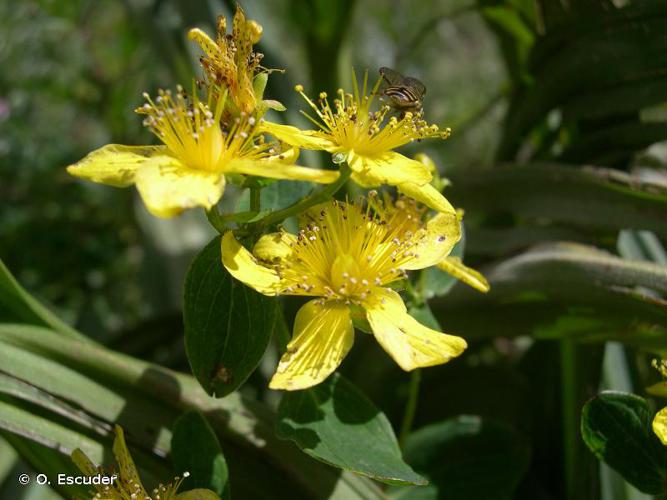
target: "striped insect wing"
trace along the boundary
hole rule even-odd
[[[402,85],[405,78],[401,74],[394,70],[387,67],[382,67],[378,70],[383,79],[385,83],[389,86],[398,86]]]
[[[412,90],[412,92],[416,95],[417,99],[421,99],[426,93],[426,88],[424,84],[419,80],[415,78],[409,77],[405,77],[403,84],[406,87]]]

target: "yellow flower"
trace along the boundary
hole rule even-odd
[[[262,236],[250,253],[238,242],[232,232],[224,233],[221,244],[222,261],[229,272],[237,279],[266,295],[299,295],[317,297],[304,305],[297,314],[294,326],[294,335],[270,383],[270,388],[293,390],[308,388],[321,382],[338,367],[354,342],[352,315],[361,315],[380,344],[405,371],[444,363],[461,354],[467,343],[461,338],[441,333],[422,325],[409,315],[399,294],[387,286],[404,278],[406,271],[425,268],[442,261],[460,238],[460,225],[455,214],[440,213],[416,230],[411,220],[390,211],[384,211],[380,203],[361,204],[343,203],[334,200],[305,213],[298,235],[282,232]]]
[[[259,42],[263,29],[258,23],[252,20],[246,20],[243,10],[237,4],[237,9],[233,19],[233,26],[231,34],[227,34],[227,22],[225,17],[220,16],[218,20],[216,41],[212,40],[206,33],[199,29],[191,29],[188,34],[189,39],[196,41],[206,55],[201,57],[200,61],[210,84],[228,89],[235,115],[241,112],[252,114],[256,107],[261,101],[263,90],[266,83],[266,76],[260,78],[261,83],[255,87],[255,78],[259,75],[266,75],[268,71],[259,66],[264,54],[253,52],[253,45]]]
[[[353,80],[355,93],[349,94],[340,89],[332,107],[325,92],[319,94],[318,105],[307,97],[300,84],[296,88],[316,114],[316,118],[305,114],[319,129],[304,131],[292,126],[263,122],[262,129],[287,144],[306,149],[324,150],[334,154],[344,155],[352,171],[352,180],[364,187],[376,187],[383,184],[395,186],[403,193],[438,211],[454,213],[454,208],[438,190],[430,184],[432,175],[427,165],[419,161],[408,158],[392,150],[414,141],[429,138],[448,138],[451,129],[440,130],[436,125],[428,125],[423,119],[421,113],[406,112],[401,118],[391,115],[389,106],[384,105],[377,111],[372,111],[372,104],[380,82],[368,94],[366,74],[361,93],[355,76]]]
[[[177,491],[183,481],[189,475],[186,471],[182,478],[176,477],[173,482],[166,485],[161,484],[153,490],[151,496],[144,488],[133,460],[126,445],[122,428],[116,425],[115,430],[116,435],[113,446],[113,452],[118,465],[117,477],[111,485],[93,484],[97,492],[90,498],[102,500],[133,500],[137,499],[152,500],[219,500],[219,496],[211,490],[203,489],[196,489],[178,494]],[[79,449],[75,449],[72,453],[71,458],[84,475],[90,478],[100,475],[110,478],[116,472],[107,472],[101,467],[97,466]]]
[[[426,209],[417,205],[413,199],[401,197],[394,203],[388,196],[384,196],[383,202],[385,211],[392,214],[395,220],[401,220],[402,225],[406,231],[416,232],[425,227],[424,218]],[[436,264],[437,268],[451,275],[470,286],[484,293],[489,291],[490,287],[489,283],[483,275],[477,271],[463,264],[462,260],[458,257],[452,256],[446,256],[444,259]],[[371,191],[371,200],[374,200],[375,192]]]
[[[189,208],[200,206],[209,209],[219,201],[225,189],[225,174],[242,174],[281,179],[303,180],[321,183],[332,183],[338,176],[337,172],[316,170],[293,165],[299,151],[293,148],[281,153],[277,144],[264,142],[254,117],[243,114],[223,130],[220,120],[227,96],[218,90],[209,89],[207,102],[200,101],[195,92],[190,97],[179,87],[175,97],[169,90],[160,92],[155,101],[146,94],[147,103],[135,111],[146,116],[144,123],[164,144],[163,146],[128,146],[111,144],[94,151],[77,163],[68,167],[69,173],[92,181],[119,187],[126,187],[135,184],[149,211],[159,217],[171,217]]]
[[[667,406],[658,412],[653,419],[652,426],[654,432],[659,438],[663,445],[667,445]],[[649,394],[660,397],[667,398],[667,381],[662,381],[651,386],[646,389]],[[653,367],[659,371],[663,377],[667,378],[667,362],[664,360],[656,360],[654,359],[652,363]]]

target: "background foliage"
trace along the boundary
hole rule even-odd
[[[189,213],[169,222],[150,217],[132,192],[77,182],[62,168],[104,143],[146,144],[150,139],[131,110],[140,103],[142,91],[188,82],[196,64],[196,48],[185,40],[186,28],[197,25],[212,33],[216,14],[234,12],[232,2],[169,0],[0,1],[0,256],[5,264],[0,279],[0,497],[49,499],[76,492],[18,485],[15,477],[24,470],[48,472],[74,470],[64,451],[83,446],[94,461],[108,463],[112,422],[119,422],[148,481],[167,480],[186,466],[197,472],[191,481],[235,498],[293,498],[500,499],[642,499],[666,493],[667,454],[648,427],[660,402],[645,398],[645,387],[658,379],[649,362],[667,350],[667,172],[667,38],[667,2],[660,0],[420,1],[342,0],[244,0],[244,10],[263,25],[264,65],[289,70],[271,78],[268,95],[288,105],[287,119],[302,123],[293,84],[330,92],[350,79],[351,69],[394,67],[425,82],[427,119],[455,131],[447,142],[417,145],[431,155],[452,184],[444,193],[466,212],[466,241],[456,250],[490,279],[491,293],[483,296],[435,272],[425,273],[416,285],[427,304],[413,304],[415,314],[469,340],[470,348],[458,361],[422,372],[412,430],[406,428],[404,415],[412,379],[362,335],[337,376],[311,394],[291,394],[282,399],[266,385],[299,302],[284,300],[271,325],[257,326],[270,346],[264,355],[236,345],[245,384],[211,378],[212,368],[194,374],[207,390],[225,398],[209,399],[192,376],[185,354],[182,291],[188,264],[213,236],[202,213]],[[332,455],[326,446],[341,431],[354,443],[375,443],[378,462],[370,465],[343,443]],[[281,181],[263,192],[263,206],[276,209],[302,194]],[[197,436],[214,466],[209,470],[183,446],[183,434]],[[222,303],[200,304],[222,314],[236,314]],[[344,411],[345,405],[365,409],[359,422]],[[605,393],[593,399],[603,388],[638,394]],[[303,153],[306,161],[321,162],[319,155]],[[244,201],[225,196],[229,208]],[[382,485],[348,471],[394,484]]]

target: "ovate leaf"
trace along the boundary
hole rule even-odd
[[[667,492],[667,448],[662,445],[651,429],[652,414],[645,399],[626,393],[607,391],[590,400],[583,408],[581,426],[582,437],[589,449],[600,459],[616,470],[630,483],[642,492],[655,495]]]
[[[275,301],[258,293],[235,280],[225,269],[221,262],[220,241],[216,236],[193,261],[186,278],[184,294],[184,305],[185,341],[188,358],[193,373],[204,389],[211,395],[222,397],[230,393],[240,386],[255,369],[268,345],[276,317],[277,307]]]
[[[175,469],[179,475],[187,471],[190,475],[183,483],[182,490],[201,489],[207,489],[217,493],[224,499],[230,498],[227,465],[216,435],[203,415],[196,411],[190,411],[178,418],[174,425],[172,439],[172,457]]]
[[[323,383],[311,389],[284,393],[279,409],[277,431],[279,437],[292,440],[306,453],[329,464],[387,483],[423,485],[427,482],[404,462],[394,433],[386,416],[369,401],[361,391],[340,375],[334,374]]]

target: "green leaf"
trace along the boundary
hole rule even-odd
[[[269,109],[270,109],[281,112],[286,110],[287,108],[280,102],[276,100],[263,100],[262,103]]]
[[[528,227],[538,230],[533,241],[521,241],[523,245],[556,238],[578,238],[579,234],[600,240],[604,237],[614,243],[619,230],[629,228],[650,230],[660,237],[667,237],[667,189],[663,183],[616,170],[592,167],[576,169],[566,165],[550,164],[510,165],[479,171],[476,175],[458,174],[451,175],[453,184],[447,197],[457,206],[463,207],[466,212],[467,247],[468,252],[489,254],[499,245],[504,246],[516,235],[505,231],[509,229]],[[488,221],[495,219],[506,221],[521,221],[515,226],[492,227]],[[546,225],[570,229],[566,234],[556,233],[550,236]],[[497,230],[489,238],[481,239],[479,233],[489,229]],[[483,220],[484,225],[472,223]]]
[[[584,407],[582,412],[581,431],[584,442],[597,457],[619,472],[627,481],[643,492],[656,495],[667,492],[667,447],[663,446],[653,432],[651,426],[652,414],[645,399],[632,394],[607,391],[590,400]]]
[[[416,498],[437,500],[488,500],[509,499],[526,471],[529,463],[530,451],[527,439],[505,423],[473,416],[462,416],[421,428],[409,436],[405,448],[405,458],[415,469],[429,479],[430,483],[426,488],[412,488],[398,493],[397,497],[403,500]]]
[[[575,338],[579,340],[598,341],[615,340],[657,349],[667,347],[667,302],[655,295],[667,292],[667,268],[654,263],[624,260],[606,252],[583,245],[562,243],[538,247],[484,270],[492,288],[488,294],[481,294],[466,287],[457,287],[443,299],[436,299],[430,304],[436,316],[447,329],[467,338],[502,336],[534,335],[543,338]]]
[[[227,465],[216,435],[203,415],[196,411],[190,411],[178,418],[174,425],[171,444],[172,448],[171,452],[175,470],[180,475],[187,471],[190,475],[183,483],[182,490],[188,490],[199,488],[209,489],[220,495],[224,499],[230,499]]]
[[[391,484],[408,484],[423,485],[427,482],[412,470],[403,460],[394,432],[386,416],[370,402],[360,390],[340,375],[334,374],[323,383],[311,389],[285,393],[279,407],[277,431],[279,437],[292,440],[306,453],[331,465]]]
[[[220,253],[220,238],[216,236],[193,261],[186,277],[184,295],[185,344],[189,362],[193,373],[204,389],[211,395],[222,397],[232,392],[242,384],[258,365],[268,345],[276,318],[277,306],[275,300],[264,296],[235,280],[222,265]]]

